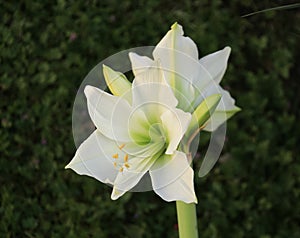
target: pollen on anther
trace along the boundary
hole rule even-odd
[[[114,167],[117,167],[117,162],[115,162],[113,163]]]
[[[119,156],[117,152],[116,154],[112,155],[112,156],[114,159],[118,159]]]
[[[128,162],[128,154],[125,154],[124,158],[124,162]]]
[[[122,167],[118,170],[121,172],[123,172],[123,167]]]
[[[123,149],[125,146],[125,144],[121,144],[119,147],[119,149]]]
[[[130,166],[128,163],[126,163],[123,165],[127,168],[131,167]]]

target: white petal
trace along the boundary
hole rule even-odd
[[[184,153],[177,151],[174,155],[170,156],[166,155],[158,159],[158,160],[150,170],[150,174],[154,191],[163,199],[167,201],[175,201],[179,200],[188,203],[197,203],[197,200],[194,189],[194,173],[188,162],[186,155]]]
[[[114,182],[114,187],[111,195],[111,199],[116,200],[126,192],[133,188],[141,179],[144,175],[154,163],[155,162],[155,158],[142,158],[137,157],[130,159],[128,163],[130,167],[128,169],[126,168],[121,172],[119,172]]]
[[[94,87],[90,86],[86,86],[84,91],[87,98],[88,110],[91,118],[97,129],[101,131],[104,135],[113,140],[122,141],[130,141],[128,129],[128,121],[131,110],[131,108],[127,101],[121,97],[114,96]]]
[[[199,60],[199,66],[197,70],[196,69],[194,74],[192,83],[195,88],[195,99],[193,103],[193,108],[195,108],[208,96],[215,94],[220,94],[224,95],[225,100],[224,101],[227,105],[228,98],[229,99],[223,89],[219,85],[220,82],[226,70],[228,58],[230,53],[230,47],[225,47],[224,49],[206,56]],[[232,109],[232,104],[225,106],[226,110],[231,107]]]
[[[167,110],[161,117],[162,123],[166,133],[168,146],[165,153],[168,154],[173,154],[173,153],[177,148],[183,136],[184,135],[191,120],[191,115],[190,113],[186,113],[179,109],[174,109],[170,110]]]
[[[184,53],[175,49],[167,48],[160,48],[156,47],[155,51],[157,55],[154,55],[154,59],[160,62],[167,81],[169,83],[173,86],[179,85],[182,83],[184,87],[184,85],[192,82],[193,77],[197,72],[198,68],[201,67],[200,63],[195,59]]]
[[[160,53],[156,50],[159,50],[159,48],[170,48],[184,53],[195,59],[198,59],[198,52],[196,44],[188,37],[184,37],[183,35],[184,33],[181,25],[175,23],[163,38],[158,44],[153,53],[154,57],[160,58]]]
[[[148,158],[155,154],[156,154],[164,148],[165,144],[165,142],[163,141],[160,141],[156,142],[151,142],[147,144],[143,145],[140,145],[133,142],[129,143],[127,143],[125,148],[124,149],[124,150],[127,154],[141,158]]]
[[[213,53],[208,55],[204,57],[199,60],[200,64],[208,71],[211,76],[215,81],[215,82],[219,84],[226,70],[227,66],[227,62],[230,54],[231,48],[229,47],[225,47],[224,49]]]
[[[131,60],[132,70],[135,76],[141,73],[142,73],[150,67],[154,65],[154,61],[151,59],[145,56],[141,56],[135,53],[130,52],[129,54],[130,62]]]
[[[75,156],[71,161],[65,168],[70,168],[80,175],[85,175],[90,176],[104,183],[110,183],[112,184],[116,177],[118,170],[113,166],[114,160],[111,156],[117,153],[119,153],[121,157],[123,152],[119,149],[117,144],[103,135],[97,130],[96,130],[82,143],[76,152]]]
[[[133,107],[138,107],[144,105],[144,104],[155,103],[168,107],[176,107],[178,102],[174,95],[172,90],[169,85],[165,81],[163,73],[161,70],[159,65],[156,65],[143,72],[138,74],[134,80],[132,89],[133,97]]]
[[[224,90],[221,86],[213,81],[211,81],[210,84],[206,85],[206,87],[202,89],[201,93],[194,102],[194,104],[196,107],[206,98],[212,95],[219,94],[222,96],[221,100],[216,109],[217,110],[232,110],[234,107],[235,101],[231,96],[228,91]]]
[[[198,61],[198,51],[196,46],[194,42],[188,37],[184,37],[182,27],[176,23],[172,27],[172,28],[161,41],[156,47],[153,52],[154,59],[160,61],[167,81],[173,89],[176,97],[179,101],[178,107],[186,111],[191,111],[188,110],[191,103],[194,99],[194,89],[192,86],[193,77],[197,72],[200,65]]]
[[[220,93],[222,97],[216,109],[216,111],[229,111],[234,109],[235,101],[231,96],[229,92],[225,90],[220,86],[219,87],[218,92]]]

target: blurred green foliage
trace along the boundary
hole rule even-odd
[[[196,188],[199,201],[197,208],[200,237],[254,237],[263,238],[300,237],[300,163],[299,159],[300,125],[300,86],[299,81],[300,31],[299,27],[300,17],[298,9],[267,12],[244,18],[241,15],[287,3],[289,1],[241,1],[235,0],[225,3],[220,0],[184,1],[168,1],[145,0],[137,2],[125,0],[81,1],[0,1],[0,90],[1,94],[0,107],[1,120],[0,147],[0,236],[5,238],[20,237],[36,238],[41,237],[136,237],[177,237],[175,204],[164,202],[152,192],[127,194],[117,201],[110,201],[110,188],[88,177],[80,176],[69,170],[65,172],[64,167],[71,159],[76,149],[72,137],[72,106],[76,91],[84,77],[94,65],[110,55],[129,48],[147,45],[155,45],[175,21],[184,26],[185,32],[197,43],[201,56],[227,46],[233,47],[229,67],[222,84],[230,91],[243,111],[229,121],[226,144],[220,161],[209,175],[204,178],[196,178]],[[199,153],[204,153],[207,140],[203,136]],[[199,169],[201,160],[196,158],[195,169]]]

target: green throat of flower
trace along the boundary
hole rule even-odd
[[[160,118],[160,112],[155,117],[153,114],[147,117],[145,111],[146,111],[144,107],[143,110],[139,109],[133,112],[130,119],[128,123],[128,130],[131,140],[131,142],[119,144],[116,152],[112,155],[114,166],[119,172],[123,172],[125,169],[129,171],[132,167],[130,159],[136,156],[142,160],[147,160],[151,162],[157,161],[165,152],[169,144],[167,132]]]

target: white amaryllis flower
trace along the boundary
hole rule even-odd
[[[192,115],[177,108],[178,102],[171,88],[166,81],[161,66],[157,64],[150,65],[140,73],[136,73],[132,85],[128,82],[124,75],[104,66],[104,76],[114,96],[92,86],[86,86],[84,91],[87,98],[89,115],[97,129],[81,144],[72,160],[66,167],[72,169],[79,174],[91,176],[104,183],[113,184],[112,199],[118,198],[138,184],[142,177],[149,171],[153,189],[160,197],[167,201],[174,201],[179,200],[189,203],[196,202],[193,181],[194,173],[188,161],[186,154],[180,151],[178,146],[190,123]]]
[[[154,49],[153,54],[154,61],[160,61],[166,80],[173,90],[175,95],[179,102],[177,107],[186,112],[194,112],[201,103],[209,96],[220,94],[221,100],[218,104],[215,111],[210,115],[210,119],[205,124],[204,130],[213,131],[233,115],[241,109],[235,106],[235,102],[228,92],[219,85],[227,67],[227,63],[231,49],[228,47],[204,57],[199,60],[197,47],[195,43],[188,37],[183,36],[184,33],[182,28],[179,24],[175,23],[167,34],[163,38]],[[134,74],[138,74],[154,63],[153,60],[147,57],[138,55],[134,53],[129,54]],[[197,117],[201,117],[201,115],[194,115]]]

